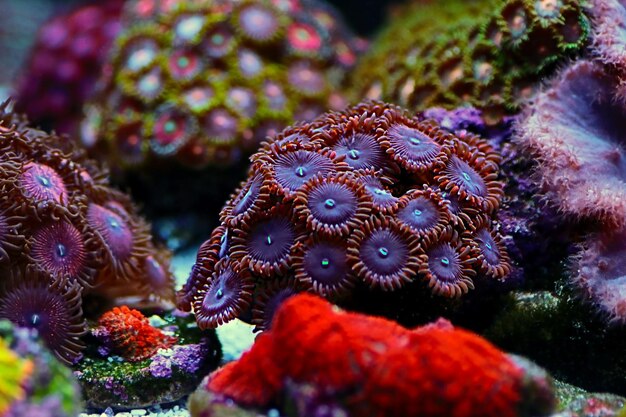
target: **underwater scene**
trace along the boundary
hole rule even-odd
[[[626,417],[626,0],[0,0],[0,417]]]

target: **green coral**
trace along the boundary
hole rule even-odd
[[[431,106],[443,106],[451,109],[467,103],[487,111],[486,115],[498,121],[503,114],[516,112],[521,104],[534,90],[539,80],[550,73],[558,63],[581,52],[589,39],[589,21],[585,12],[585,2],[576,0],[458,0],[432,1],[418,0],[398,12],[387,29],[374,41],[371,50],[359,64],[353,75],[353,95],[360,99],[364,96],[396,102],[406,107],[418,110]]]

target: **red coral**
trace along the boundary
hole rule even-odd
[[[199,391],[205,390],[232,400],[241,406],[265,409],[277,405],[282,408],[281,400],[291,384],[310,384],[328,395],[345,409],[345,415],[355,416],[486,417],[541,416],[549,414],[554,405],[554,398],[546,374],[534,372],[529,379],[527,368],[475,334],[453,327],[444,320],[411,331],[385,319],[339,311],[323,300],[311,295],[297,295],[285,302],[277,313],[271,330],[259,336],[254,346],[239,361],[231,363],[210,375]],[[532,391],[545,395],[527,396]]]
[[[130,309],[126,306],[114,308],[100,317],[98,324],[99,328],[94,329],[94,334],[102,340],[112,350],[131,362],[141,361],[152,356],[160,349],[165,349],[173,346],[176,342],[178,338],[164,334],[161,330],[151,326],[147,318],[138,310]]]

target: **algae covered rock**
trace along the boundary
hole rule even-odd
[[[175,401],[190,393],[198,384],[203,376],[216,367],[221,358],[221,347],[214,332],[200,332],[191,316],[177,312],[171,312],[164,315],[138,319],[129,312],[123,325],[134,326],[126,332],[127,336],[123,341],[116,337],[120,334],[110,320],[101,319],[96,327],[91,328],[92,342],[83,359],[76,369],[75,373],[84,390],[88,406],[96,408],[111,407],[125,409]],[[153,349],[154,345],[163,347],[158,349]]]
[[[564,288],[556,292],[541,291],[533,293],[518,292],[511,295],[510,303],[499,315],[496,321],[485,333],[486,337],[503,349],[528,357],[546,369],[556,378],[590,391],[601,392],[610,392],[621,395],[626,395],[626,332],[623,328],[615,327],[606,328],[601,318],[590,311],[590,307],[583,305]]]
[[[584,417],[588,416],[601,417],[622,417],[626,415],[626,398],[611,394],[605,393],[590,393],[581,389],[559,381],[555,381],[556,392],[559,403],[559,417]]]

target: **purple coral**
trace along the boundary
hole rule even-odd
[[[576,286],[583,297],[592,302],[599,312],[612,323],[626,326],[626,231],[618,233],[607,232],[591,235],[583,245],[582,249],[572,260],[572,284]]]
[[[67,364],[76,363],[82,356],[81,351],[85,346],[80,339],[86,331],[86,322],[82,316],[81,299],[82,288],[77,282],[68,280],[61,275],[51,281],[48,276],[33,269],[29,269],[25,271],[15,270],[10,278],[4,280],[0,302],[0,317],[5,318],[19,326],[36,329],[41,337],[60,360]]]
[[[460,297],[474,287],[473,277],[482,275],[502,281],[510,270],[504,246],[488,253],[489,246],[500,241],[495,216],[503,195],[502,184],[498,178],[500,157],[486,141],[474,135],[453,135],[435,124],[410,116],[400,108],[382,103],[364,103],[340,112],[328,113],[309,123],[289,128],[267,141],[252,158],[250,176],[222,210],[222,223],[202,247],[191,275],[179,298],[180,308],[193,308],[200,328],[213,327],[237,316],[251,321],[259,328],[269,328],[273,309],[285,298],[302,291],[312,291],[337,302],[347,299],[352,290],[398,291],[407,286],[430,288],[434,294],[449,298]],[[227,280],[222,280],[220,267],[226,263],[231,267]]]
[[[569,218],[589,220],[596,231],[587,237],[580,252],[572,258],[572,284],[581,296],[597,307],[598,311],[615,323],[626,324],[626,247],[623,243],[626,235],[626,141],[622,124],[626,118],[626,105],[615,97],[619,87],[619,80],[601,64],[588,61],[579,61],[568,68],[554,81],[551,88],[537,96],[533,112],[522,121],[519,127],[521,143],[536,155],[538,163],[537,174],[547,198]]]
[[[620,227],[626,225],[626,166],[623,122],[626,118],[626,106],[614,100],[617,81],[599,65],[588,61],[579,61],[563,72],[553,83],[551,88],[538,95],[531,114],[520,123],[520,142],[537,157],[542,188],[548,197],[565,215],[575,218],[589,218],[609,223]]]
[[[24,73],[18,78],[16,95],[17,99],[16,108],[20,113],[26,112],[34,123],[64,133],[74,133],[82,116],[82,106],[92,93],[99,73],[110,46],[121,27],[120,16],[124,0],[110,0],[80,6],[45,23],[40,29]]]
[[[571,242],[570,229],[564,229],[563,218],[553,206],[542,203],[538,182],[532,175],[536,162],[528,157],[520,144],[514,141],[514,125],[519,117],[509,116],[496,125],[489,124],[483,111],[469,107],[463,107],[452,110],[446,110],[442,108],[432,108],[423,112],[422,118],[434,120],[447,130],[467,140],[476,134],[486,138],[488,142],[502,157],[500,168],[505,180],[503,204],[498,213],[498,231],[502,239],[495,243],[503,245],[511,259],[512,270],[507,281],[512,284],[519,283],[526,278],[536,281],[549,274],[552,269],[561,268],[559,264],[566,254],[567,249]],[[467,208],[461,209],[460,200],[449,195],[450,210],[454,213],[453,223],[471,224],[472,219],[478,220],[477,213],[469,213]],[[499,268],[502,264],[487,264],[483,262],[484,270],[488,270],[490,266]]]
[[[626,1],[622,0],[593,0],[593,5],[590,9],[593,21],[592,30],[592,38],[593,52],[602,62],[610,65],[616,68],[623,73],[626,72]]]
[[[83,297],[88,295],[110,300],[119,297],[147,296],[162,300],[171,300],[174,294],[171,275],[168,270],[168,253],[152,242],[148,224],[139,215],[130,198],[110,187],[106,172],[66,138],[30,128],[26,119],[9,111],[9,102],[0,105],[0,187],[3,191],[0,197],[0,258],[5,276],[0,289],[0,316],[26,327],[37,328],[41,336],[64,362],[73,362],[79,358],[84,347],[80,340],[85,325],[81,306]],[[16,279],[10,279],[10,271],[16,271]]]

